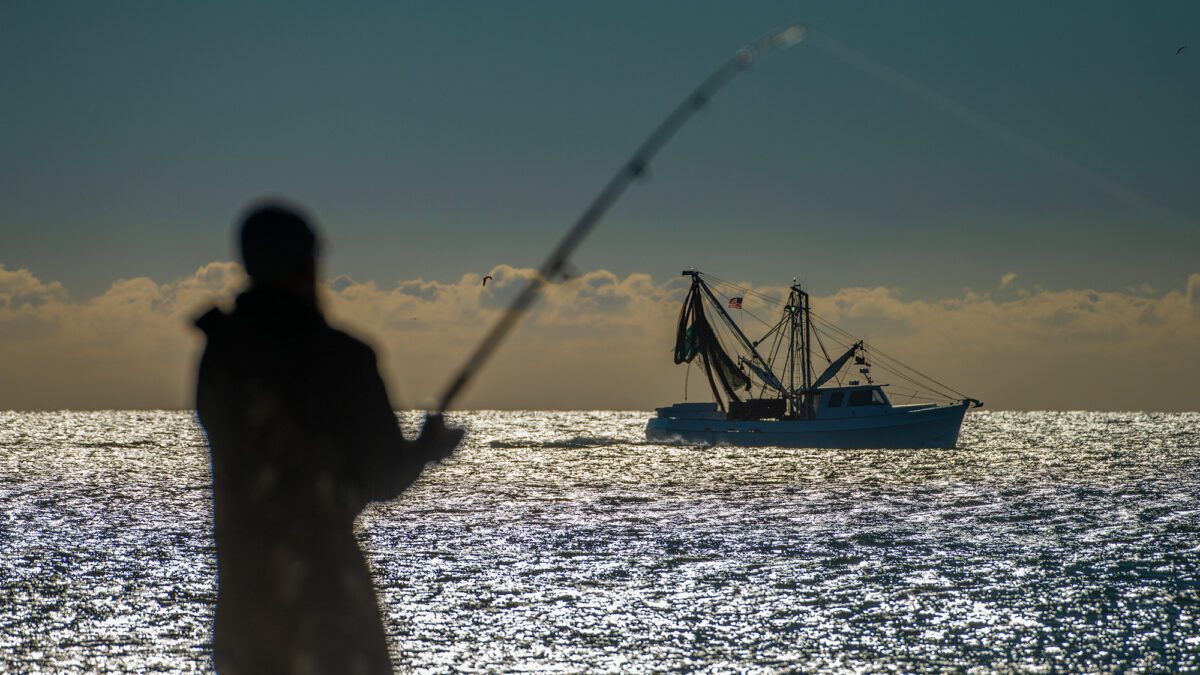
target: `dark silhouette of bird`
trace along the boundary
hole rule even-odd
[[[1177,50],[1176,54],[1177,56],[1181,54],[1183,50],[1187,48],[1186,44],[1185,46],[1180,46]]]
[[[486,286],[488,282],[488,281],[493,279],[493,275],[486,275],[485,277],[484,275],[482,282],[482,286]]]

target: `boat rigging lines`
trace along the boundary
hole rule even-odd
[[[742,362],[759,380],[758,396],[763,396],[767,390],[779,389],[773,383],[763,379],[758,371],[764,368],[771,374],[773,365],[780,360],[785,373],[792,368],[789,360],[798,362],[797,374],[808,377],[809,382],[816,378],[811,349],[814,345],[829,368],[838,360],[831,355],[826,343],[836,350],[848,350],[858,343],[860,347],[853,364],[858,366],[857,377],[873,382],[872,369],[884,372],[908,385],[911,389],[896,387],[894,381],[890,391],[912,401],[955,401],[968,400],[975,404],[979,402],[854,335],[809,308],[806,312],[813,339],[800,342],[809,346],[799,357],[793,357],[786,348],[790,320],[788,312],[783,311],[780,319],[774,322],[766,321],[745,306],[745,301],[737,313],[747,316],[767,329],[757,340],[745,340],[746,345],[756,350],[766,342],[765,357],[742,357]],[[694,274],[704,281],[711,297],[711,302],[727,331],[725,335],[717,334],[722,345],[743,342],[737,337],[746,334],[725,310],[732,297],[754,297],[767,307],[784,310],[790,305],[787,301],[744,285],[739,284],[696,270],[688,270],[685,274]],[[840,367],[830,378],[839,385],[855,376],[844,377]],[[792,287],[807,300],[808,294],[797,285]]]

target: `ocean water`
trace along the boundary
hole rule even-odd
[[[1151,672],[1200,670],[1200,414],[984,412],[968,415],[958,449],[913,451],[703,448],[645,444],[642,434],[645,412],[474,412],[452,417],[470,430],[465,447],[396,501],[372,506],[359,520],[359,539],[370,557],[398,671],[702,672],[883,671]],[[207,451],[191,413],[180,412],[0,413],[0,672],[201,671],[212,669],[209,644],[215,589]]]

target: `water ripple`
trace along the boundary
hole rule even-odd
[[[643,413],[475,413],[456,417],[471,433],[460,455],[431,471],[398,501],[372,506],[359,521],[359,539],[370,555],[397,665],[416,672],[530,670],[609,672],[724,671],[1162,671],[1200,668],[1200,414],[987,412],[968,416],[959,449],[922,451],[701,448],[646,444]],[[215,590],[207,452],[190,413],[99,412],[95,413],[0,413],[0,598],[0,672],[206,671]]]

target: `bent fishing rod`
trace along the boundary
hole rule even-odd
[[[705,106],[722,87],[769,52],[789,47],[803,40],[808,32],[802,24],[793,24],[764,35],[739,50],[711,74],[682,102],[671,113],[642,144],[591,203],[540,267],[537,274],[529,281],[482,340],[444,392],[437,407],[437,414],[443,414],[532,304],[545,285],[560,278],[573,252],[624,192],[628,185],[644,174],[650,161],[694,114]]]

